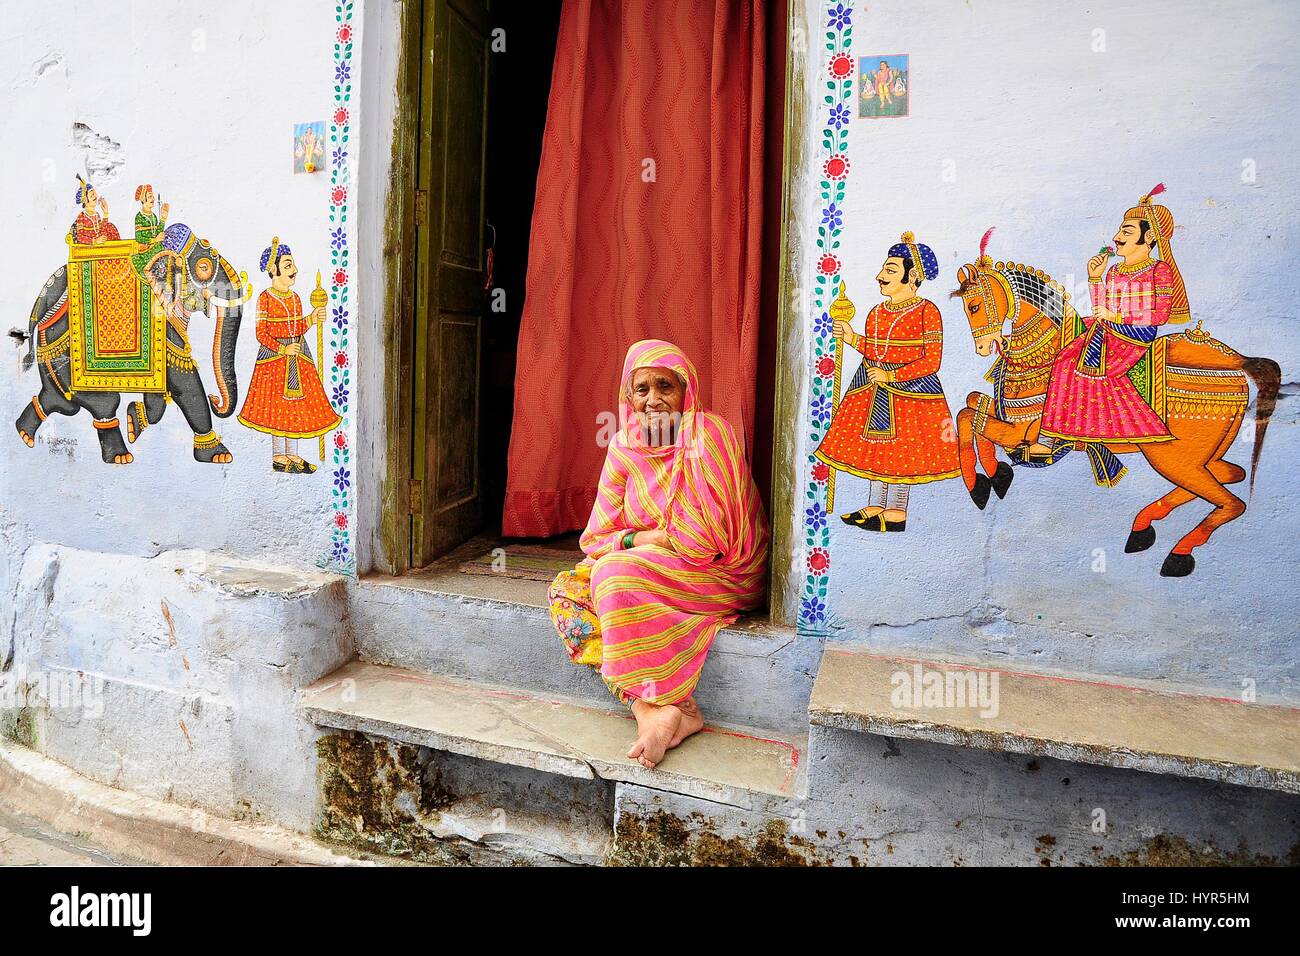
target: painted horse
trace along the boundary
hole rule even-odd
[[[1012,262],[994,262],[985,254],[986,234],[977,261],[960,267],[954,297],[960,297],[978,354],[999,356],[985,378],[993,384],[993,395],[971,392],[956,419],[963,480],[977,507],[985,508],[991,491],[1004,498],[1014,475],[1012,466],[1039,468],[1050,466],[1072,451],[1084,450],[1093,461],[1099,484],[1114,484],[1124,470],[1102,470],[1110,456],[1141,453],[1153,469],[1176,487],[1138,511],[1124,550],[1130,554],[1147,550],[1156,542],[1155,521],[1166,517],[1178,507],[1200,497],[1214,509],[1176,543],[1160,567],[1162,577],[1188,576],[1196,566],[1192,550],[1207,542],[1216,529],[1244,514],[1247,504],[1225,487],[1246,479],[1246,470],[1224,458],[1241,429],[1249,401],[1248,378],[1256,387],[1254,440],[1251,458],[1251,490],[1270,418],[1276,405],[1281,379],[1280,367],[1273,359],[1243,356],[1203,331],[1200,323],[1191,331],[1157,337],[1148,355],[1129,376],[1164,421],[1174,440],[1151,443],[1077,443],[1040,439],[1039,430],[1054,359],[1064,346],[1084,329],[1066,291],[1041,270]],[[1002,448],[1011,464],[997,458]]]
[[[213,430],[212,414],[228,418],[235,409],[238,395],[234,359],[243,303],[252,295],[244,276],[184,224],[172,224],[164,234],[163,247],[143,269],[155,297],[166,302],[165,389],[147,392],[127,407],[127,437],[133,444],[145,428],[160,421],[169,401],[177,405],[195,435],[193,455],[198,462],[225,464],[233,457]],[[19,437],[31,448],[38,429],[51,413],[72,416],[84,408],[92,417],[104,462],[125,465],[134,460],[122,437],[117,412],[122,397],[119,391],[73,390],[69,305],[69,266],[64,265],[47,280],[31,311],[23,369],[39,365],[40,388],[15,422]],[[218,395],[207,395],[192,354],[186,326],[195,310],[215,317],[212,359]]]

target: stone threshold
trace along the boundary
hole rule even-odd
[[[653,771],[624,756],[635,736],[635,721],[625,709],[606,709],[522,690],[355,660],[303,690],[300,706],[306,717],[321,727],[353,731],[484,760],[578,778],[630,783],[748,809],[755,809],[774,799],[792,799],[800,796],[806,771],[806,738],[713,724],[672,751]]]
[[[851,645],[826,646],[808,709],[811,725],[981,749],[1046,756],[1074,762],[1209,780],[1300,794],[1300,708],[1138,686],[1115,679],[1017,671],[912,655],[893,656]],[[997,694],[979,701],[956,694],[959,684],[965,692],[983,685],[988,692],[997,674]],[[949,689],[942,698],[939,680]],[[924,696],[929,683],[932,699]]]

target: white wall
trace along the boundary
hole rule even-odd
[[[994,258],[1028,262],[1078,286],[1076,297],[1087,301],[1084,262],[1113,234],[1124,211],[1158,181],[1179,226],[1174,245],[1193,310],[1212,334],[1244,354],[1275,358],[1290,384],[1300,363],[1300,332],[1295,321],[1298,212],[1296,101],[1300,85],[1294,54],[1300,6],[1275,0],[1223,4],[1204,0],[1100,0],[1086,5],[1026,0],[890,0],[853,9],[853,55],[910,53],[911,117],[852,121],[841,257],[859,328],[877,294],[873,280],[888,247],[908,228],[938,253],[942,275],[920,289],[945,315],[945,350],[941,378],[954,414],[969,391],[990,389],[959,309],[948,298],[958,266],[974,260],[983,230],[997,226],[990,250]],[[1170,487],[1137,457],[1126,458],[1131,472],[1115,490],[1095,488],[1081,454],[1039,473],[1019,469],[1007,499],[977,512],[959,479],[915,489],[906,533],[874,536],[832,520],[830,605],[836,637],[1216,686],[1236,694],[1242,678],[1256,678],[1260,695],[1300,695],[1294,655],[1300,602],[1294,543],[1300,523],[1292,464],[1300,453],[1293,383],[1273,419],[1249,511],[1197,550],[1197,570],[1185,580],[1157,576],[1168,548],[1209,511],[1196,501],[1158,524],[1158,544],[1143,555],[1122,554],[1132,517]],[[840,474],[836,512],[864,505],[865,482]],[[1248,466],[1249,440],[1241,440],[1229,458]],[[1104,551],[1105,572],[1094,571],[1098,548]],[[813,123],[824,122],[819,88]]]
[[[110,204],[111,218],[125,237],[133,231],[135,185],[150,181],[170,207],[170,221],[187,223],[251,279],[255,296],[269,283],[257,271],[259,256],[274,234],[290,244],[301,269],[297,289],[305,304],[318,268],[329,288],[329,173],[292,174],[292,124],[329,119],[334,109],[335,6],[320,0],[178,4],[152,0],[108,4],[51,0],[37,4],[7,4],[0,32],[0,204],[6,223],[0,238],[0,324],[25,331],[33,302],[49,275],[68,257],[64,237],[75,215],[76,173],[87,173]],[[269,439],[229,418],[215,425],[235,460],[226,466],[197,463],[192,456],[192,433],[175,406],[130,449],[136,460],[126,467],[103,464],[88,414],[49,417],[33,450],[23,445],[11,424],[39,386],[36,371],[21,372],[19,360],[26,347],[6,338],[8,375],[0,379],[0,409],[8,423],[0,434],[0,502],[14,547],[31,540],[147,556],[171,548],[225,549],[289,565],[312,566],[328,552],[331,525],[329,464],[310,477],[271,473]],[[254,300],[245,309],[236,363],[241,403],[256,356]],[[211,387],[212,320],[196,314],[189,332],[204,383]],[[92,152],[73,144],[76,122],[118,145]],[[355,4],[353,86],[361,80],[361,3]],[[315,462],[315,441],[302,441],[300,452]],[[359,126],[361,108],[354,95],[352,124]],[[354,136],[352,163],[362,147]]]

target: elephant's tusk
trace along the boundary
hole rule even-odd
[[[229,299],[213,296],[211,297],[211,301],[218,306],[225,308],[237,307],[248,301],[252,298],[253,290],[251,285],[248,281],[247,273],[242,271],[239,273],[240,280],[240,284],[243,288],[242,297],[235,299]]]

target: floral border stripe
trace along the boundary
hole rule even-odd
[[[829,517],[825,510],[827,486],[832,472],[813,455],[831,421],[835,348],[828,305],[839,285],[842,266],[838,253],[843,224],[849,124],[852,116],[854,60],[850,53],[852,34],[852,5],[828,2],[824,5],[826,66],[825,91],[822,104],[826,116],[822,136],[821,220],[818,227],[816,272],[813,293],[809,411],[809,447],[804,517],[806,578],[797,621],[799,634],[824,635],[829,629],[827,598],[831,557]]]
[[[330,484],[330,545],[328,553],[318,561],[318,565],[351,576],[356,575],[356,559],[352,536],[353,475],[350,440],[351,427],[350,278],[350,229],[349,225],[350,153],[349,149],[351,109],[354,0],[339,0],[335,6],[336,28],[334,47],[333,82],[334,111],[331,118],[329,136],[331,151],[331,185],[329,199],[329,236],[332,273],[330,284],[331,305],[328,353],[331,357],[329,382],[331,402],[343,421],[329,439],[331,453]]]

